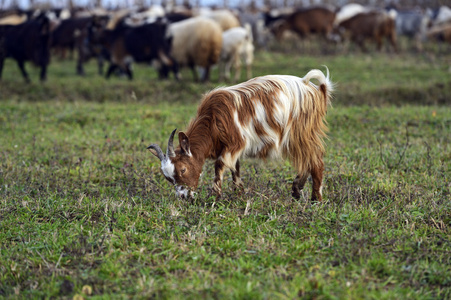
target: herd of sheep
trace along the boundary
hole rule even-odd
[[[110,66],[107,77],[117,69],[132,78],[131,62],[152,63],[159,71],[160,77],[167,77],[170,69],[180,79],[179,69],[185,66],[191,68],[195,80],[199,79],[199,69],[202,81],[208,80],[212,66],[219,66],[219,80],[239,81],[241,74],[241,65],[246,65],[246,77],[251,78],[255,47],[266,49],[270,39],[283,39],[283,31],[293,32],[303,39],[313,35],[322,35],[327,43],[334,44],[345,41],[355,42],[365,50],[364,41],[373,41],[380,47],[384,38],[388,39],[397,52],[397,36],[405,35],[416,41],[419,50],[424,40],[438,40],[451,43],[451,9],[445,6],[435,10],[427,9],[371,8],[356,4],[347,4],[339,8],[327,7],[287,8],[275,10],[251,8],[234,10],[226,9],[195,8],[183,6],[165,9],[157,4],[147,8],[128,8],[111,10],[101,9],[72,9],[24,10],[14,9],[0,11],[0,76],[4,59],[10,56],[16,60],[26,80],[28,76],[24,67],[24,61],[31,61],[41,67],[41,80],[46,79],[46,70],[50,60],[50,54],[64,56],[68,50],[77,52],[77,72],[83,74],[83,63],[94,56],[99,62],[99,70],[102,74],[102,61],[108,61]]]

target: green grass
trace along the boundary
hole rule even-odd
[[[94,61],[87,65],[87,78],[75,77],[75,62],[54,62],[49,68],[49,80],[42,85],[37,82],[38,71],[28,66],[33,83],[25,85],[14,63],[7,61],[1,83],[0,122],[2,133],[0,137],[0,298],[70,298],[81,296],[193,299],[200,298],[292,299],[299,297],[309,299],[442,299],[451,297],[451,163],[451,125],[449,56],[435,58],[425,55],[360,54],[329,56],[305,56],[293,54],[258,52],[253,75],[288,74],[302,76],[310,69],[327,65],[338,88],[327,118],[330,128],[327,144],[324,202],[309,205],[311,186],[308,182],[300,201],[292,201],[290,191],[294,172],[287,162],[263,162],[247,160],[242,163],[242,174],[246,189],[242,194],[234,193],[228,172],[221,200],[212,197],[211,188],[214,173],[212,163],[207,161],[196,200],[186,201],[175,198],[172,188],[160,173],[158,161],[144,149],[151,143],[165,144],[174,127],[183,130],[195,112],[202,94],[218,85],[214,71],[212,84],[192,83],[190,71],[184,70],[184,82],[157,81],[155,72],[145,66],[135,66],[135,79],[132,83],[122,78],[113,78],[109,81],[97,76]]]

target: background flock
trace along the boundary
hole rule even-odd
[[[19,8],[5,8],[0,11],[0,72],[3,71],[4,60],[9,57],[15,59],[25,79],[30,80],[25,67],[25,62],[30,61],[41,68],[40,79],[45,81],[51,60],[75,58],[74,73],[84,75],[83,64],[90,59],[97,59],[100,75],[108,77],[114,74],[121,74],[133,79],[132,63],[143,63],[151,65],[157,70],[160,78],[172,77],[181,80],[180,68],[191,68],[194,80],[209,81],[212,67],[219,66],[219,80],[238,81],[241,75],[241,66],[245,65],[247,78],[252,77],[252,67],[255,49],[270,50],[276,45],[288,45],[287,40],[296,40],[296,51],[308,51],[308,44],[316,40],[320,51],[326,53],[346,53],[357,50],[366,52],[375,47],[379,51],[397,53],[407,50],[400,47],[400,39],[407,39],[415,51],[424,51],[424,43],[451,44],[451,9],[446,6],[431,7],[402,5],[370,6],[354,3],[348,3],[340,6],[326,5],[258,6],[253,3],[235,9],[220,7],[203,7],[186,2],[182,5],[138,5],[125,8],[77,7],[43,7],[24,10]],[[104,70],[105,62],[109,67]]]

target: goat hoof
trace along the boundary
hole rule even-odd
[[[320,203],[322,202],[322,199],[321,198],[313,197],[312,197],[310,201],[311,204]]]
[[[292,191],[291,195],[294,200],[299,200],[301,195],[299,190],[292,190]]]

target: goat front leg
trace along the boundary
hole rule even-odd
[[[221,160],[217,160],[215,163],[215,177],[214,181],[213,190],[219,198],[221,196],[222,192],[222,187],[223,175],[225,170],[225,166],[223,162]]]
[[[240,177],[240,164],[238,159],[235,165],[235,170],[232,170],[232,174],[233,182],[235,186],[236,189],[243,190],[243,183]]]

